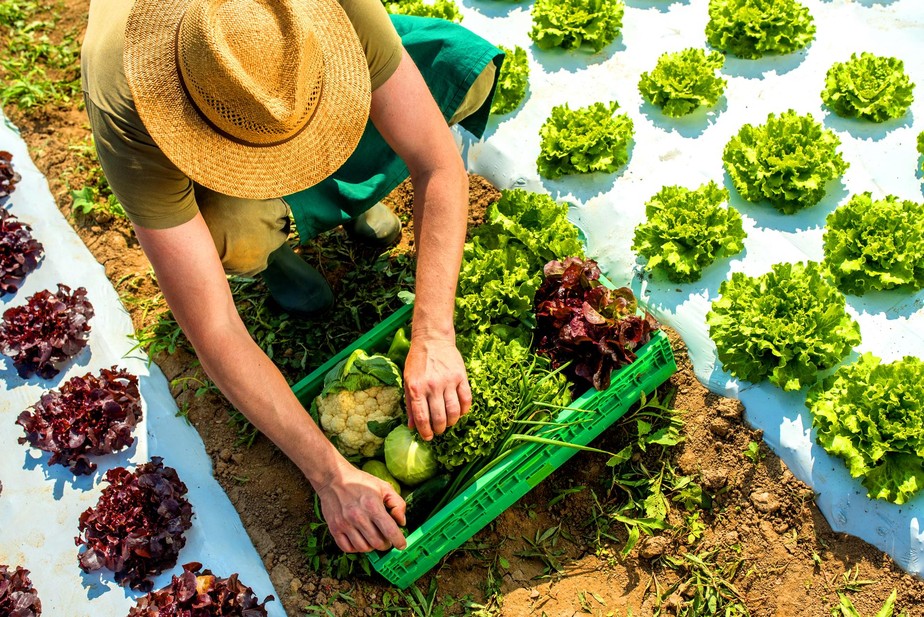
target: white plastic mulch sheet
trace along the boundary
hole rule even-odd
[[[738,381],[722,370],[704,320],[721,282],[738,270],[753,276],[768,272],[772,263],[822,259],[822,235],[826,215],[851,194],[869,191],[877,198],[889,194],[920,202],[922,189],[915,139],[924,126],[924,4],[918,0],[805,0],[818,26],[815,41],[800,53],[759,60],[728,59],[722,72],[729,84],[717,107],[681,120],[670,119],[642,99],[636,86],[641,73],[652,69],[661,53],[705,45],[708,0],[627,0],[621,36],[601,53],[543,51],[530,44],[530,3],[515,5],[484,0],[462,0],[465,25],[498,45],[524,47],[530,59],[530,85],[525,103],[511,114],[494,118],[483,143],[461,138],[469,169],[486,177],[502,188],[519,187],[548,192],[575,204],[570,216],[587,234],[590,255],[598,259],[612,281],[630,283],[647,307],[662,321],[679,331],[689,348],[698,378],[715,392],[740,398],[746,406],[748,422],[764,431],[764,438],[795,474],[818,492],[818,504],[835,530],[858,535],[891,555],[905,570],[924,575],[924,494],[904,506],[869,500],[859,481],[851,479],[842,461],[829,455],[813,441],[811,417],[804,405],[805,392],[785,393],[771,384],[756,385]],[[832,183],[823,202],[797,215],[779,215],[771,206],[746,203],[738,196],[723,169],[721,155],[725,145],[744,123],[763,124],[768,114],[790,110],[811,114],[842,139],[841,151],[850,165],[841,182]],[[644,203],[665,185],[676,184],[694,188],[710,180],[725,184],[731,194],[731,204],[742,213],[748,235],[743,253],[712,265],[698,283],[678,285],[644,276],[631,248],[634,227],[644,219]],[[539,153],[539,129],[555,105],[568,103],[572,109],[614,99],[635,123],[635,140],[628,166],[620,172],[548,181],[538,177],[535,161]],[[844,120],[824,108],[820,97],[826,71],[835,62],[864,51],[899,57],[917,88],[913,107],[903,118],[880,125]],[[848,298],[849,311],[860,323],[864,341],[855,352],[870,351],[889,361],[908,355],[924,356],[924,294],[881,293]]]
[[[221,577],[239,572],[241,581],[252,587],[260,599],[275,593],[265,569],[228,498],[212,475],[211,462],[195,429],[176,416],[177,408],[162,372],[138,351],[130,353],[132,325],[105,273],[57,209],[44,178],[32,163],[23,141],[0,114],[0,149],[12,152],[14,168],[23,176],[5,207],[32,227],[33,236],[45,246],[45,258],[17,293],[0,299],[0,310],[24,304],[29,296],[45,288],[55,292],[58,283],[86,288],[95,312],[88,346],[52,380],[19,378],[9,357],[0,356],[0,492],[0,564],[27,567],[46,614],[73,617],[123,617],[141,594],[117,585],[108,569],[84,575],[78,566],[78,550],[74,542],[80,513],[95,505],[105,483],[101,480],[108,469],[119,466],[135,467],[158,455],[177,472],[190,491],[186,494],[194,509],[193,527],[186,533],[187,544],[180,553],[177,566],[154,579],[155,590],[165,586],[184,563],[198,561]],[[24,430],[14,422],[21,411],[35,403],[43,392],[61,385],[68,378],[117,365],[139,377],[144,419],[134,430],[135,444],[124,452],[97,459],[99,470],[88,476],[75,477],[65,466],[47,464],[49,455],[16,442]],[[267,604],[270,616],[278,617],[286,615],[278,601]]]

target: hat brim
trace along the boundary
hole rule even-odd
[[[365,129],[371,102],[371,83],[364,51],[349,19],[336,0],[294,0],[317,26],[316,33],[324,61],[323,93],[308,125],[290,141],[272,146],[250,146],[228,139],[216,131],[202,118],[189,99],[182,85],[176,57],[176,34],[178,26],[191,0],[136,0],[126,26],[123,65],[138,114],[150,135],[167,157],[193,181],[222,194],[251,199],[268,199],[292,194],[310,187],[329,176],[341,166],[355,149]]]

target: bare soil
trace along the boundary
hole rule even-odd
[[[741,403],[709,393],[695,378],[682,341],[670,333],[680,369],[668,384],[677,390],[675,408],[685,410],[685,441],[673,449],[672,461],[680,473],[694,475],[714,499],[696,553],[716,550],[717,563],[738,564],[731,580],[751,615],[823,617],[838,603],[836,592],[848,586],[845,574],[857,581],[873,581],[848,594],[863,615],[874,615],[893,588],[898,590],[897,606],[911,615],[924,615],[924,582],[902,572],[888,556],[861,540],[833,532],[814,504],[812,490],[795,478],[777,457],[763,445],[756,463],[744,455],[750,441],[761,441],[759,432],[747,427]],[[438,582],[438,602],[465,597],[511,616],[625,615],[652,616],[658,608],[657,594],[677,580],[677,571],[667,566],[668,558],[692,551],[686,540],[668,531],[644,540],[626,557],[619,556],[626,534],[597,542],[588,523],[596,512],[591,490],[577,490],[550,506],[560,491],[583,486],[601,488],[606,472],[604,457],[581,452],[426,577],[417,586],[426,593],[433,576]],[[290,615],[305,614],[307,606],[325,606],[335,615],[378,615],[392,588],[379,578],[360,575],[339,580],[313,573],[299,547],[305,523],[313,518],[311,488],[291,463],[262,436],[250,448],[240,446],[224,399],[216,395],[194,396],[191,391],[177,388],[178,404],[189,407],[188,417],[202,436],[217,476],[237,509]],[[24,115],[12,107],[4,111],[20,127],[37,165],[48,179],[56,201],[126,301],[137,328],[147,324],[159,291],[127,221],[109,216],[71,218],[70,189],[80,187],[79,161],[70,146],[84,142],[88,136],[87,117],[76,105]],[[530,554],[528,538],[558,525],[561,539],[554,548],[562,571],[548,574],[542,560]],[[200,374],[194,356],[182,350],[154,358],[169,379]],[[84,28],[88,0],[67,0],[61,6],[61,30]],[[472,224],[478,223],[486,205],[498,195],[483,179],[472,177]],[[412,189],[404,184],[389,199],[407,223]],[[661,607],[662,615],[676,615],[689,591],[682,588]],[[619,438],[616,426],[601,437],[600,448]],[[411,224],[407,225],[401,246],[413,251]],[[448,612],[462,612],[461,604],[454,604]]]

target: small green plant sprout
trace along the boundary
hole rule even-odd
[[[862,119],[878,123],[904,116],[912,104],[914,86],[905,72],[903,63],[900,59],[875,55],[866,51],[858,55],[853,53],[849,61],[834,63],[826,74],[825,87],[821,94],[824,103],[836,114],[843,117]]]
[[[462,15],[457,4],[454,0],[381,0],[388,13],[399,15],[409,15],[438,18],[457,23],[462,21]]]
[[[709,52],[695,48],[689,48],[677,52],[661,54],[653,71],[642,73],[638,86],[642,96],[652,104],[660,107],[665,115],[676,118],[692,113],[701,106],[710,107],[716,104],[723,93],[726,85],[726,80],[716,75],[716,71],[722,68],[725,56],[715,51]]]
[[[861,341],[859,325],[845,310],[846,299],[828,280],[821,266],[815,262],[774,264],[768,273],[754,278],[737,271],[719,286],[720,298],[714,301],[706,320],[724,368],[737,378],[757,383],[765,379],[787,391],[794,391],[816,383],[819,371],[833,368]]]
[[[801,115],[790,109],[780,115],[770,114],[765,124],[756,126],[745,124],[727,144],[723,153],[724,166],[736,189],[743,198],[754,203],[766,200],[782,213],[793,214],[822,200],[826,193],[826,183],[840,177],[848,166],[839,152],[840,140],[832,131],[826,129],[809,114]]]
[[[744,451],[744,455],[755,464],[757,464],[766,457],[761,451],[759,442],[754,441],[750,441],[747,447]]]
[[[527,56],[525,50],[517,45],[513,50],[503,46],[499,47],[505,54],[505,58],[501,68],[494,97],[491,108],[491,114],[506,114],[517,108],[525,97],[528,85],[529,67]]]
[[[694,190],[679,186],[666,186],[646,203],[647,220],[636,227],[632,248],[648,260],[646,267],[650,270],[664,272],[670,281],[677,283],[695,282],[701,278],[703,270],[721,257],[737,254],[744,248],[743,241],[746,235],[743,229],[741,216],[734,208],[721,206],[728,200],[728,191],[711,181]]]
[[[612,42],[618,35],[622,26],[624,7],[622,0],[536,0],[531,11],[533,23],[530,36],[540,49],[549,49],[560,47],[566,49],[578,49],[585,45],[597,53]]]
[[[838,591],[839,605],[830,610],[833,617],[864,617],[856,608],[850,599],[844,594]],[[895,608],[895,604],[897,597],[897,592],[894,588],[890,595],[874,617],[893,617]],[[904,611],[895,617],[907,617],[907,613]]]
[[[824,238],[824,262],[839,290],[848,294],[863,295],[868,291],[893,289],[903,287],[915,291],[924,288],[924,205],[890,195],[880,200],[873,200],[869,192],[854,196],[827,216]]]
[[[608,104],[600,102],[572,111],[567,104],[554,107],[550,116],[540,129],[541,151],[537,161],[538,171],[543,178],[556,179],[565,175],[598,172],[611,173],[616,171],[628,162],[629,156],[628,148],[634,134],[633,121],[625,114],[616,114],[619,104],[614,101]]]
[[[707,40],[712,47],[744,59],[756,59],[769,54],[788,54],[803,48],[810,44],[814,37],[815,29],[812,16],[807,8],[796,0],[709,0],[709,21],[706,28]]]

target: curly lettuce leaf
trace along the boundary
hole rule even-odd
[[[873,122],[881,122],[903,116],[909,109],[913,101],[913,85],[904,70],[903,62],[897,58],[880,56],[864,52],[858,56],[854,52],[849,61],[836,63],[827,71],[825,87],[821,94],[824,103],[839,116],[869,120]]]
[[[692,282],[700,278],[704,269],[720,257],[737,254],[744,248],[743,241],[746,235],[743,229],[741,216],[734,208],[721,206],[728,200],[728,192],[712,181],[694,190],[679,186],[666,186],[646,204],[647,221],[636,226],[632,248],[648,260],[646,268],[664,272],[670,281],[678,283]]]
[[[811,412],[817,441],[828,452],[844,459],[852,477],[860,478],[870,497],[903,504],[924,487],[924,362],[918,358],[907,356],[899,361],[883,364],[879,358],[867,352],[854,363],[839,368],[834,374],[812,388],[807,395],[806,405]]]
[[[774,264],[770,272],[758,277],[750,277],[738,271],[720,285],[720,298],[713,302],[711,311],[707,315],[707,323],[724,367],[735,377],[756,383],[765,379],[787,391],[797,390],[816,382],[818,371],[829,369],[842,360],[861,339],[858,325],[845,311],[845,298],[822,275],[822,268],[815,262]]]
[[[548,260],[570,255],[584,255],[577,228],[567,220],[568,205],[557,203],[547,195],[515,189],[504,192],[500,200],[488,207],[485,224],[473,231],[471,240],[465,245],[456,298],[456,328],[459,333],[509,327],[525,333],[533,327],[533,297],[542,280],[542,267]]]
[[[439,463],[450,470],[489,454],[508,432],[523,406],[538,402],[554,406],[564,406],[571,403],[567,379],[560,373],[550,374],[548,361],[529,353],[528,343],[519,340],[507,341],[489,332],[481,332],[460,337],[458,344],[466,360],[466,366],[472,393],[472,404],[469,412],[443,434],[435,437],[431,443]]]
[[[410,15],[426,17],[439,18],[458,23],[462,21],[462,14],[454,0],[434,0],[430,2],[423,0],[381,0],[388,13],[398,15]]]
[[[531,12],[534,25],[529,35],[539,48],[548,49],[559,47],[567,49],[576,49],[586,45],[596,51],[600,51],[617,37],[621,28],[624,11],[624,3],[620,0],[536,0]]]
[[[824,129],[810,114],[802,115],[790,110],[777,116],[771,113],[764,125],[755,126],[746,123],[726,146],[723,153],[725,168],[743,199],[754,202],[766,200],[783,213],[791,214],[816,204],[825,196],[827,183],[841,176],[848,166],[837,149],[841,141],[832,131]]]
[[[796,0],[709,0],[709,21],[706,28],[706,34],[709,44],[717,49],[745,59],[756,59],[768,54],[787,54],[806,47],[813,40],[816,28],[809,10]]]
[[[505,59],[501,68],[494,97],[491,108],[491,114],[506,114],[517,108],[525,97],[528,85],[529,67],[525,50],[517,45],[513,50],[501,45],[500,49],[505,53]]]
[[[916,291],[924,288],[924,205],[890,195],[881,200],[873,200],[869,192],[855,196],[827,216],[824,240],[824,262],[838,288],[845,293],[860,295],[872,290],[886,290],[905,285]]]
[[[600,102],[572,111],[567,104],[554,107],[550,116],[540,129],[541,151],[537,161],[538,171],[545,178],[554,179],[570,174],[598,172],[612,173],[628,162],[628,146],[634,134],[633,121],[625,114],[614,115],[619,104],[614,101],[608,104]]]
[[[660,56],[653,71],[642,73],[638,86],[640,93],[651,103],[661,108],[664,114],[671,117],[680,117],[691,113],[701,106],[712,107],[723,94],[727,81],[715,75],[715,71],[721,69],[724,63],[724,57],[718,52],[706,52],[702,49],[690,48],[677,52],[664,54]]]
[[[917,150],[921,157],[924,157],[924,130],[917,136]],[[924,160],[921,164],[921,170],[924,174]]]

